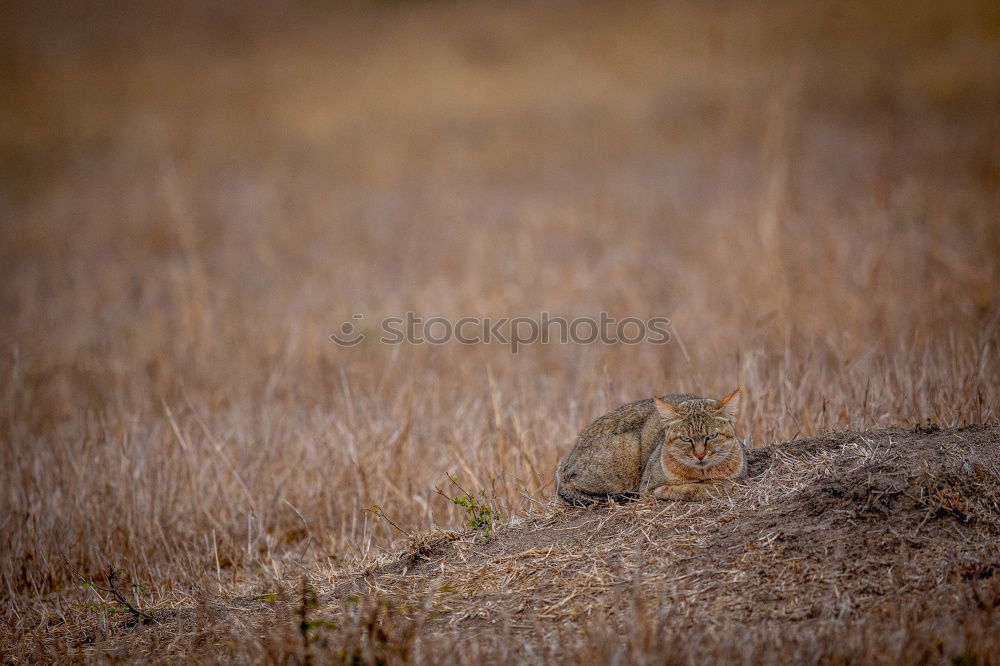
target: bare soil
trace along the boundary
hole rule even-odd
[[[637,603],[650,607],[667,633],[696,634],[727,626],[821,629],[832,624],[881,624],[905,610],[922,618],[954,618],[977,610],[988,613],[995,629],[1000,595],[1000,427],[972,426],[956,429],[920,428],[837,433],[755,450],[750,478],[728,499],[696,504],[645,500],[593,509],[554,506],[516,525],[497,530],[487,544],[469,535],[445,534],[416,546],[399,558],[338,585],[335,598],[372,594],[402,609],[427,609],[425,632],[487,638],[522,634],[524,644],[544,646],[550,635],[584,630],[588,621],[632,617]]]

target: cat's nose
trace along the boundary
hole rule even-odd
[[[704,453],[697,453],[697,451],[694,455],[699,461],[703,460],[706,454]]]

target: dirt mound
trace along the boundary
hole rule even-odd
[[[600,618],[603,626],[634,633],[637,608],[655,616],[660,634],[724,632],[737,625],[742,633],[774,630],[818,632],[890,622],[909,627],[981,611],[988,629],[996,628],[1000,595],[1000,428],[978,426],[950,430],[890,430],[836,434],[757,450],[753,455],[751,476],[728,497],[705,503],[672,503],[643,500],[588,510],[552,504],[546,512],[496,531],[487,544],[473,535],[438,534],[397,559],[337,587],[330,611],[346,598],[373,596],[407,616],[420,615],[424,632],[492,640],[501,635],[524,647],[556,640],[565,650],[575,632],[585,644],[585,627]]]

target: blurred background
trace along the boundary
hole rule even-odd
[[[3,3],[0,31],[0,406],[3,594],[23,605],[64,588],[74,569],[93,572],[109,557],[128,562],[158,595],[207,575],[236,586],[283,575],[285,553],[329,564],[372,553],[395,537],[363,509],[377,503],[405,529],[461,525],[459,512],[432,491],[452,472],[510,518],[551,497],[553,468],[580,428],[610,408],[657,392],[690,391],[720,396],[742,385],[741,433],[755,446],[837,429],[995,421],[1000,403],[1000,333],[1000,5],[993,1],[876,3],[722,2],[184,2],[57,2]],[[385,346],[374,335],[357,348],[339,348],[327,337],[357,312],[370,324],[409,310],[424,316],[562,316],[669,317],[673,338],[668,345],[535,345],[514,356],[505,345]]]

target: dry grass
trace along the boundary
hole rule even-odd
[[[952,599],[945,615],[927,614],[920,595],[899,593],[897,605],[824,608],[810,625],[807,588],[774,605],[782,614],[751,626],[735,614],[748,589],[772,589],[749,577],[711,607],[729,609],[725,622],[701,624],[696,645],[654,627],[666,607],[695,622],[697,586],[672,587],[670,570],[635,591],[609,563],[571,598],[562,567],[585,571],[601,544],[505,550],[494,559],[445,562],[452,597],[409,590],[402,572],[379,574],[395,606],[361,598],[319,645],[304,646],[296,615],[303,578],[320,594],[319,614],[354,570],[383,565],[411,540],[367,510],[376,504],[409,535],[462,526],[461,510],[434,493],[450,473],[497,508],[500,527],[544,533],[593,520],[593,538],[670,518],[684,530],[644,544],[667,560],[704,546],[706,515],[756,525],[786,492],[823,488],[818,471],[890,458],[856,438],[844,449],[775,453],[776,465],[726,510],[640,503],[545,523],[554,465],[582,426],[609,408],[655,391],[746,392],[740,430],[757,446],[838,430],[935,423],[945,426],[995,422],[1000,408],[1000,69],[1000,14],[993,2],[889,5],[642,3],[622,7],[592,3],[255,7],[61,3],[6,7],[0,25],[0,378],[0,595],[4,605],[0,650],[14,661],[78,658],[284,660],[393,650],[392,659],[594,658],[771,659],[776,645],[803,660],[846,658],[893,661],[934,660],[915,637],[932,625],[946,647],[973,646],[972,659],[997,660],[988,613]],[[452,317],[554,314],[671,317],[674,337],[668,346],[534,345],[513,356],[501,345],[338,348],[327,336],[357,311],[370,323],[407,311]],[[933,524],[982,527],[981,487],[964,487],[969,469],[940,467],[930,453],[903,466],[914,511]],[[133,626],[82,581],[99,583],[110,565],[126,570],[117,585],[162,623]],[[509,599],[459,601],[472,584],[479,590],[523,589],[540,626],[518,629]],[[475,631],[492,604],[510,617],[511,652],[496,652],[503,635]],[[876,466],[861,506],[895,496],[894,476]],[[926,583],[934,558],[891,570]],[[444,609],[464,635],[458,643],[439,627]],[[880,580],[888,604],[909,582]],[[996,554],[974,551],[975,566],[995,566]],[[681,598],[662,604],[661,590],[677,588]],[[752,565],[730,562],[734,577]],[[735,625],[749,638],[727,639]]]

